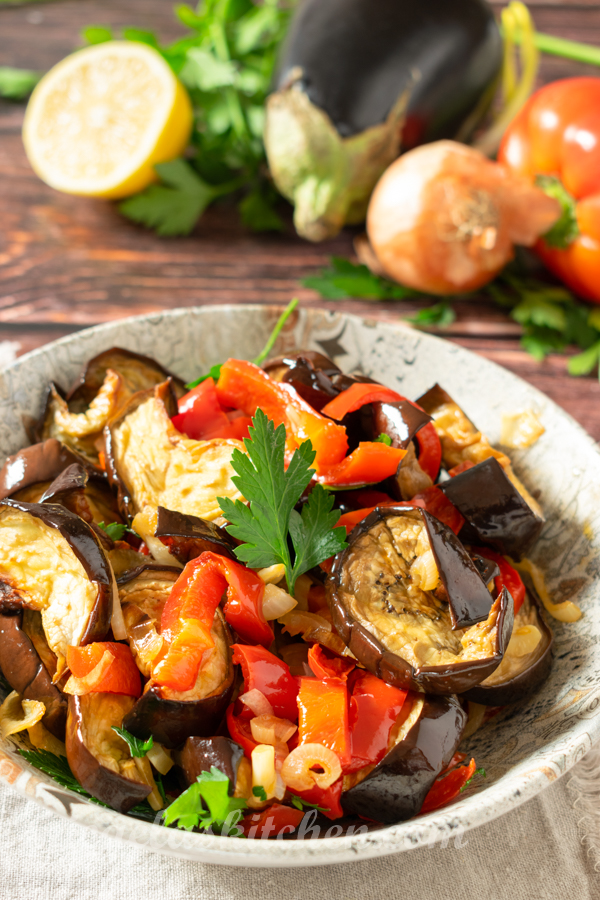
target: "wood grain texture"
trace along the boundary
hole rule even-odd
[[[210,209],[189,238],[161,239],[121,218],[112,204],[58,194],[35,178],[24,155],[20,135],[24,107],[0,102],[0,340],[17,341],[21,354],[88,325],[171,307],[231,303],[286,303],[296,295],[304,305],[330,307],[393,321],[416,310],[418,303],[369,303],[362,301],[325,302],[299,284],[301,279],[325,266],[331,254],[351,255],[354,233],[350,230],[326,244],[311,245],[296,238],[288,206],[281,204],[287,230],[282,235],[254,236],[241,229],[234,207],[227,203]],[[80,44],[79,30],[90,23],[156,29],[166,41],[176,39],[183,31],[173,17],[171,0],[68,0],[56,3],[0,8],[0,63],[44,70]],[[600,385],[596,378],[573,379],[566,374],[566,357],[554,355],[539,365],[519,348],[519,327],[496,307],[483,301],[456,303],[457,320],[446,334],[450,339],[505,366],[541,389],[578,419],[596,439],[600,439]],[[600,2],[561,3],[532,0],[530,4],[539,30],[600,45]],[[573,74],[599,74],[597,69],[546,57],[540,71],[540,83]]]

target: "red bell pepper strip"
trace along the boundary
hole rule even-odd
[[[418,462],[420,467],[434,482],[439,472],[442,458],[442,451],[441,442],[436,430],[432,422],[429,422],[416,432],[415,438],[419,447]]]
[[[397,402],[403,399],[397,392],[384,386],[376,384],[355,382],[347,389],[343,391],[325,405],[321,410],[322,414],[340,422],[348,414],[360,408],[364,405],[375,402]]]
[[[252,752],[258,744],[253,738],[251,733],[250,720],[236,715],[234,710],[235,704],[231,703],[227,709],[226,716],[227,729],[232,740],[239,744],[243,748],[245,756],[250,760]]]
[[[461,790],[472,777],[476,769],[475,759],[471,759],[469,765],[452,769],[448,774],[439,777],[434,783],[426,796],[421,809],[421,814],[429,813],[446,805],[458,797]]]
[[[82,646],[68,646],[66,656],[68,668],[76,679],[82,679],[91,675],[103,658],[107,650],[113,657],[106,669],[98,672],[98,677],[87,685],[89,692],[102,692],[120,694],[124,694],[135,697],[139,697],[141,693],[141,681],[140,674],[130,649],[128,645],[115,642],[95,642]]]
[[[161,632],[168,645],[167,655],[156,665],[153,675],[155,681],[174,690],[185,691],[193,687],[206,650],[214,646],[210,631],[216,610],[225,591],[228,597],[223,611],[227,621],[244,639],[270,644],[273,639],[273,632],[265,620],[262,610],[264,583],[256,574],[238,563],[212,552],[205,552],[187,564],[174,586],[163,610],[161,621]]]
[[[229,359],[221,368],[221,373],[216,386],[217,395],[222,406],[240,409],[248,416],[253,416],[259,407],[276,425],[285,424],[288,448],[294,449],[309,438],[316,454],[314,466],[319,471],[321,466],[330,466],[341,461],[347,452],[348,444],[345,429],[315,411],[295,390],[291,385],[275,382],[261,369],[253,363],[241,360]]]
[[[238,826],[247,838],[254,839],[276,838],[280,835],[291,834],[297,829],[304,816],[305,812],[294,807],[274,803],[261,811],[247,814]]]
[[[471,547],[473,552],[487,559],[497,563],[500,570],[500,575],[495,578],[495,587],[498,594],[505,586],[513,598],[515,616],[524,602],[526,592],[526,588],[519,574],[502,555],[497,552],[486,547]]]
[[[448,526],[455,534],[459,533],[465,521],[464,517],[439,488],[434,485],[426,490],[415,495],[415,497],[409,502],[416,506],[418,501],[422,501],[425,509],[440,521]]]
[[[298,698],[299,721],[298,732],[300,745],[307,743],[319,743],[336,753],[343,768],[350,762],[350,740],[348,718],[348,693],[345,681],[337,678],[322,680],[314,678],[301,677]]]
[[[474,467],[475,463],[471,460],[465,460],[447,471],[450,477],[454,477]]]
[[[356,670],[351,677],[352,694],[350,700],[351,761],[343,772],[355,772],[368,765],[376,764],[386,755],[390,732],[405,701],[408,692],[389,685],[371,673],[361,670]]]
[[[298,713],[297,701],[298,689],[297,681],[290,673],[288,665],[282,660],[261,646],[234,644],[232,648],[233,654],[233,662],[241,665],[244,682],[244,693],[256,689],[261,691],[270,703],[276,716],[287,719],[293,722],[297,721]]]
[[[401,503],[392,501],[380,503],[376,506],[355,510],[342,514],[336,525],[346,527],[347,534],[351,532],[353,528],[375,509],[378,507],[393,506],[402,506],[400,505],[410,506],[417,505],[411,502],[405,502]]]
[[[320,644],[313,644],[308,651],[308,662],[311,669],[315,676],[319,679],[337,678],[345,682],[349,674],[355,667],[355,663],[352,659],[339,657],[330,652],[325,650]]]
[[[395,502],[392,497],[384,492],[367,488],[362,490],[349,491],[343,495],[345,504],[349,506],[353,509],[359,509],[368,507],[373,508],[379,505],[392,504]]]
[[[242,441],[249,438],[249,432],[248,430],[252,423],[252,418],[245,416],[240,416],[228,422],[230,423],[217,431],[210,438],[227,439],[233,439]]]
[[[354,485],[376,483],[395,474],[401,459],[405,456],[407,451],[389,446],[379,442],[361,442],[356,450],[337,464],[328,466],[321,466],[318,471],[318,481],[324,485]]]
[[[215,436],[215,433],[230,425],[229,421],[219,402],[217,395],[213,378],[208,378],[178,400],[178,414],[173,417],[172,421],[175,427],[190,438],[200,440]]]
[[[300,792],[292,789],[290,792],[305,801],[306,803],[313,804],[319,807],[323,815],[332,820],[343,817],[344,812],[341,806],[341,797],[343,785],[343,778],[341,777],[329,787],[325,789],[321,788],[316,785],[308,791]]]

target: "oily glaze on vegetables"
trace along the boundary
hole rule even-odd
[[[538,505],[513,473],[509,457],[495,449],[439,385],[415,402],[363,374],[348,375],[322,353],[294,350],[263,365],[230,358],[185,393],[160,366],[114,348],[90,362],[65,400],[67,417],[85,416],[112,383],[125,399],[104,407],[101,437],[71,450],[54,437],[7,460],[0,481],[9,497],[0,501],[0,668],[15,693],[2,714],[12,735],[29,728],[30,761],[64,780],[68,765],[79,789],[120,811],[155,816],[163,808],[163,824],[255,837],[300,837],[307,814],[325,831],[333,820],[343,834],[397,822],[455,799],[476,768],[456,752],[467,723],[467,710],[518,702],[536,690],[550,671],[552,634],[533,595],[505,555],[534,542],[544,521]],[[65,739],[67,761],[53,763],[49,740]]]

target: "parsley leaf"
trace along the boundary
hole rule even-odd
[[[581,353],[570,358],[567,366],[569,374],[577,376],[589,374],[596,366],[600,359],[600,342],[594,344]]]
[[[535,180],[535,184],[549,196],[559,201],[562,210],[560,218],[544,236],[544,242],[550,246],[564,249],[568,247],[579,234],[579,229],[575,210],[576,202],[572,195],[568,192],[557,177],[545,175],[538,175]]]
[[[480,776],[486,779],[487,775],[485,768],[481,767],[476,769],[470,779],[460,788],[460,792],[464,791],[471,783],[476,776]]]
[[[267,799],[267,793],[262,785],[257,785],[252,788],[252,794],[264,803]]]
[[[127,744],[129,748],[132,757],[143,758],[153,746],[154,742],[152,735],[145,741],[139,739],[123,728],[112,726],[112,730],[116,732]]]
[[[379,442],[388,446],[391,446],[392,442],[390,436],[384,433],[380,433],[378,437],[375,440],[375,442]]]
[[[186,389],[190,390],[196,387],[211,376],[216,382],[220,376],[222,364],[217,364],[212,366],[208,373],[185,385]]]
[[[300,810],[307,808],[314,809],[321,812],[328,812],[330,808],[323,808],[317,805],[304,800],[296,795],[292,795],[291,800],[293,806]]]
[[[374,274],[364,264],[355,264],[345,258],[333,256],[330,260],[330,267],[322,269],[318,275],[308,277],[302,280],[302,285],[316,291],[325,299],[339,299],[356,298],[372,300],[401,299],[412,296],[416,296],[418,292],[386,280]]]
[[[408,318],[407,320],[418,326],[426,326],[435,325],[441,328],[449,327],[456,320],[456,315],[449,301],[443,300],[438,303],[420,310],[413,316]]]
[[[107,525],[103,522],[100,522],[98,527],[102,529],[113,541],[122,540],[128,529],[126,525],[124,524],[114,522]]]
[[[332,510],[333,498],[319,484],[314,487],[300,515],[294,508],[315,472],[311,467],[315,454],[310,441],[305,441],[294,453],[286,471],[284,457],[286,433],[283,425],[275,427],[262,410],[258,409],[249,432],[251,438],[244,440],[248,455],[236,449],[232,456],[232,465],[237,474],[231,479],[249,503],[249,507],[239,500],[217,498],[225,518],[231,523],[226,530],[241,543],[235,550],[236,557],[254,569],[281,563],[285,566],[288,589],[293,596],[297,576],[346,547],[344,529],[334,527],[340,516],[339,510]],[[291,538],[295,557],[293,562],[288,534]]]
[[[240,836],[241,833],[237,826],[247,805],[245,799],[229,797],[229,778],[213,765],[210,772],[202,772],[194,783],[175,800],[163,813],[163,821],[166,826],[177,822],[177,827],[190,831],[197,827],[206,830],[214,826],[218,833],[228,836]]]
[[[31,92],[41,78],[41,74],[34,71],[9,67],[0,67],[0,97],[12,100],[22,100],[28,97]]]
[[[119,209],[127,217],[138,223],[154,229],[160,236],[173,236],[189,233],[208,205],[220,191],[210,186],[182,158],[159,164],[155,168],[163,183],[158,185],[152,185],[142,192],[127,199],[120,204]]]

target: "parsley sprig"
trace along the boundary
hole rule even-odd
[[[129,748],[132,757],[137,758],[143,758],[154,745],[153,737],[151,736],[145,741],[139,739],[125,729],[116,726],[112,726],[112,730],[116,732],[127,744]]]
[[[339,510],[333,510],[333,497],[319,484],[314,486],[300,514],[295,507],[315,473],[311,467],[316,455],[310,441],[306,441],[294,452],[286,471],[284,463],[286,433],[283,425],[275,427],[262,410],[258,409],[249,430],[250,438],[245,440],[247,455],[236,449],[232,456],[232,465],[236,473],[232,480],[250,505],[222,497],[217,498],[224,516],[231,523],[226,530],[241,543],[235,550],[236,557],[253,568],[261,568],[280,563],[285,566],[288,589],[293,596],[296,581],[299,576],[324,560],[334,555],[346,546],[344,529],[335,527],[340,515]]]
[[[240,838],[242,832],[237,826],[247,806],[245,799],[229,797],[229,778],[213,765],[210,772],[202,772],[194,783],[175,800],[164,812],[163,819],[165,826],[177,823],[177,827],[190,831],[197,827],[206,830],[212,828],[222,835]]]

